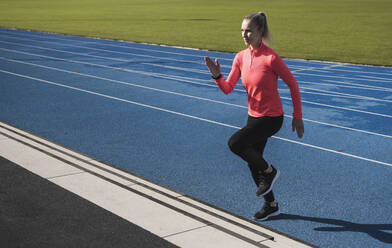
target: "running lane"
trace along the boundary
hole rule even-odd
[[[210,79],[203,63],[203,56],[219,57],[226,75],[230,70],[233,54],[229,54],[74,37],[0,29],[0,120],[143,177],[249,219],[262,203],[256,196],[247,166],[227,149],[227,138],[246,122],[246,95],[239,81],[234,93],[227,96],[222,94]],[[282,175],[275,188],[283,215],[262,224],[322,247],[384,247],[392,243],[392,212],[390,179],[392,175],[392,107],[392,70],[388,68],[293,60],[285,60],[301,85],[305,123],[305,138],[300,140],[290,131],[292,105],[287,87],[280,81],[279,86],[286,116],[283,128],[268,144],[265,157],[281,170]]]

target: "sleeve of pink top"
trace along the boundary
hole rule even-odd
[[[284,62],[280,57],[280,56],[277,55],[272,57],[271,64],[273,71],[286,83],[290,90],[294,110],[293,115],[294,118],[298,119],[302,119],[302,115],[301,98],[298,84],[296,80]]]
[[[241,75],[239,60],[239,55],[237,54],[233,62],[231,71],[226,81],[223,79],[223,75],[220,79],[216,80],[214,80],[218,86],[221,91],[226,94],[230,94],[234,89]]]

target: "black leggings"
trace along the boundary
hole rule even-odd
[[[283,123],[283,116],[275,117],[270,117],[266,116],[255,118],[257,117],[248,116],[248,120],[246,126],[235,133],[232,136],[229,140],[228,144],[232,152],[239,156],[247,162],[252,174],[255,183],[258,187],[258,181],[257,176],[268,168],[268,163],[263,159],[263,154],[268,138],[270,137],[279,131]],[[267,202],[271,202],[275,200],[272,191],[264,196],[264,197]]]

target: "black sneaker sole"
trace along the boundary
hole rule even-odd
[[[262,221],[266,220],[271,217],[276,216],[280,214],[280,211],[278,210],[276,211],[271,213],[262,218],[258,218],[254,217],[254,219],[258,221]]]

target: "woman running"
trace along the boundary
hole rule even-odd
[[[232,135],[228,142],[231,151],[248,163],[252,176],[257,187],[256,196],[264,196],[265,202],[261,210],[255,213],[254,218],[260,220],[265,220],[272,216],[279,215],[279,209],[272,190],[273,185],[279,176],[279,171],[273,166],[268,164],[263,158],[263,154],[268,138],[277,133],[280,129],[283,123],[283,112],[282,105],[277,86],[278,76],[286,83],[290,90],[294,109],[292,125],[292,130],[297,132],[298,137],[302,138],[304,131],[304,125],[302,120],[301,99],[298,84],[282,59],[270,48],[264,44],[270,37],[265,14],[262,12],[251,14],[244,18],[241,29],[243,39],[248,48],[236,54],[233,63],[231,71],[226,81],[222,77],[220,63],[216,59],[214,63],[209,57],[205,57],[205,62],[219,88],[226,94],[231,93],[240,77],[248,95],[248,118],[246,126]]]

